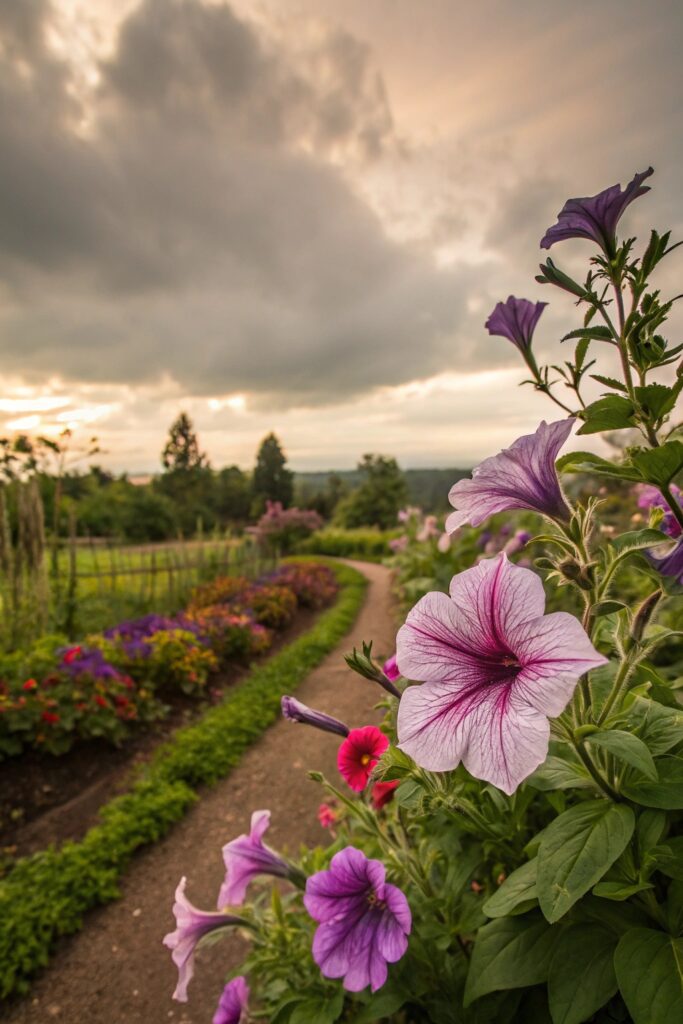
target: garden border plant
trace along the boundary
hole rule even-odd
[[[162,838],[198,798],[197,789],[226,777],[237,764],[245,751],[279,715],[281,697],[304,680],[350,629],[361,607],[369,580],[352,567],[325,562],[332,567],[341,588],[333,606],[322,613],[312,629],[253,670],[245,680],[217,706],[209,709],[197,723],[182,729],[158,750],[129,792],[108,802],[100,811],[100,823],[91,828],[81,842],[68,842],[58,849],[51,848],[21,860],[0,883],[0,999],[27,991],[29,977],[47,963],[58,937],[80,930],[86,910],[119,897],[117,882],[136,849]]]

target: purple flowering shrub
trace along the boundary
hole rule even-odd
[[[304,561],[297,563],[288,563],[281,566],[269,575],[268,579],[277,585],[286,587],[294,593],[300,606],[312,609],[319,609],[330,603],[337,593],[339,588],[335,575],[328,566]]]
[[[537,280],[571,294],[583,320],[561,340],[575,342],[573,356],[550,366],[539,365],[532,342],[546,303],[511,297],[497,305],[485,326],[516,346],[530,374],[528,382],[567,414],[517,439],[451,488],[447,543],[437,524],[408,509],[396,562],[417,572],[414,602],[397,634],[395,657],[377,661],[368,642],[346,659],[387,712],[382,725],[353,729],[326,713],[285,696],[282,710],[292,729],[319,728],[338,746],[339,780],[310,773],[325,789],[319,820],[330,832],[332,843],[291,860],[264,842],[269,812],[255,811],[249,833],[227,842],[217,927],[240,927],[252,943],[230,991],[232,1020],[262,1019],[284,1024],[343,1021],[452,1024],[588,1024],[668,1024],[683,1019],[683,714],[675,653],[683,636],[683,515],[679,487],[683,473],[683,427],[675,415],[683,382],[682,345],[671,345],[663,333],[673,303],[648,284],[653,270],[676,247],[654,230],[644,248],[616,233],[629,204],[647,193],[651,169],[594,196],[569,200],[540,244],[546,249],[569,238],[598,246],[582,283],[547,259]],[[623,530],[603,523],[599,482],[585,498],[570,498],[565,477],[571,472],[633,484]],[[575,448],[577,437],[623,431],[628,441],[613,460]],[[452,570],[447,586],[425,587],[439,558]],[[183,933],[193,958],[201,938],[199,923]]]
[[[275,550],[284,555],[292,550],[295,544],[322,527],[323,521],[320,515],[314,510],[294,507],[284,508],[280,502],[266,501],[266,510],[251,532],[259,543],[270,550]]]

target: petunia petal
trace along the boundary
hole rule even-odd
[[[580,623],[574,616],[564,612],[556,612],[521,624],[508,634],[510,645],[522,666],[514,685],[515,692],[526,700],[530,706],[547,715],[554,716],[561,714],[571,698],[579,678],[586,672],[609,661],[595,649]]]
[[[465,767],[475,777],[492,783],[509,795],[546,759],[549,742],[549,723],[545,715],[531,707],[510,688],[498,687],[488,691],[465,721],[469,739],[462,758]]]

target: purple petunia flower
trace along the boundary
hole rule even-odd
[[[473,470],[472,479],[458,481],[449,491],[449,501],[458,510],[449,516],[446,522],[446,530],[451,533],[466,523],[477,527],[495,513],[515,509],[525,509],[538,512],[551,518],[566,521],[570,518],[570,510],[563,495],[555,467],[555,460],[560,449],[569,436],[575,420],[568,418],[548,424],[543,420],[535,433],[518,438],[510,447],[487,459]]]
[[[504,337],[511,341],[523,354],[528,352],[531,346],[534,330],[547,303],[543,302],[534,303],[526,299],[519,299],[511,295],[505,303],[499,301],[484,324],[490,335]]]
[[[260,810],[252,813],[250,831],[248,835],[244,834],[226,844],[222,850],[226,873],[218,898],[218,907],[241,905],[244,900],[247,887],[253,878],[262,874],[288,878],[292,878],[293,867],[261,841],[270,824],[270,810]]]
[[[630,203],[650,190],[650,186],[644,186],[643,181],[654,173],[650,166],[645,172],[638,172],[623,191],[618,183],[606,189],[594,196],[569,199],[558,215],[558,222],[547,230],[540,243],[541,248],[548,249],[557,242],[573,238],[583,238],[596,242],[610,259],[616,252],[616,229],[619,220]]]
[[[665,498],[656,487],[649,485],[637,485],[636,489],[638,493],[638,507],[642,509],[661,508],[664,512],[664,516],[659,526],[662,531],[673,537],[677,537],[682,533],[681,526]],[[683,493],[677,485],[671,483],[670,488],[672,496],[682,506]]]
[[[172,950],[172,958],[179,972],[178,982],[172,998],[182,1002],[187,1002],[187,988],[194,971],[194,956],[197,945],[208,934],[225,927],[247,924],[242,918],[222,913],[200,911],[192,905],[185,895],[186,879],[183,876],[176,890],[173,911],[176,918],[176,930],[166,935],[163,940],[164,945]]]
[[[549,739],[548,716],[558,716],[569,702],[580,675],[608,660],[596,651],[577,618],[563,611],[544,615],[545,597],[542,582],[534,572],[511,564],[503,553],[453,577],[449,596],[436,592],[425,595],[411,611],[397,638],[397,661],[404,676],[424,682],[403,692],[398,713],[398,745],[426,770],[447,771],[462,763],[473,776],[490,782],[509,794],[546,759]]]
[[[352,992],[362,991],[369,983],[374,993],[387,979],[387,963],[397,962],[405,953],[412,922],[410,908],[403,891],[385,881],[385,867],[380,861],[367,858],[361,850],[348,846],[333,856],[329,870],[319,872],[308,879],[304,903],[311,917],[319,923],[313,942],[313,957],[326,978],[343,978],[343,987]]]
[[[337,734],[346,737],[349,733],[349,728],[343,723],[334,717],[310,708],[289,695],[284,695],[281,700],[281,708],[283,717],[289,721],[311,725],[319,729]]]
[[[216,1011],[212,1020],[212,1024],[242,1024],[246,1019],[246,1010],[250,994],[250,990],[243,976],[237,976],[225,986]]]
[[[679,537],[674,547],[669,550],[666,554],[660,557],[654,555],[651,549],[645,552],[646,556],[655,569],[662,575],[673,579],[678,584],[683,586],[683,537]]]

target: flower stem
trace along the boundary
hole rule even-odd
[[[603,777],[586,751],[582,741],[577,741],[573,739],[573,745],[580,759],[595,782],[612,801],[619,802],[620,798],[616,791],[612,787]]]
[[[618,671],[611,691],[596,722],[598,726],[602,725],[608,716],[618,698],[621,696],[628,681],[631,671],[635,667],[633,659],[627,655]]]
[[[669,506],[672,513],[679,523],[683,529],[683,509],[674,497],[669,486],[660,485],[659,489]]]

